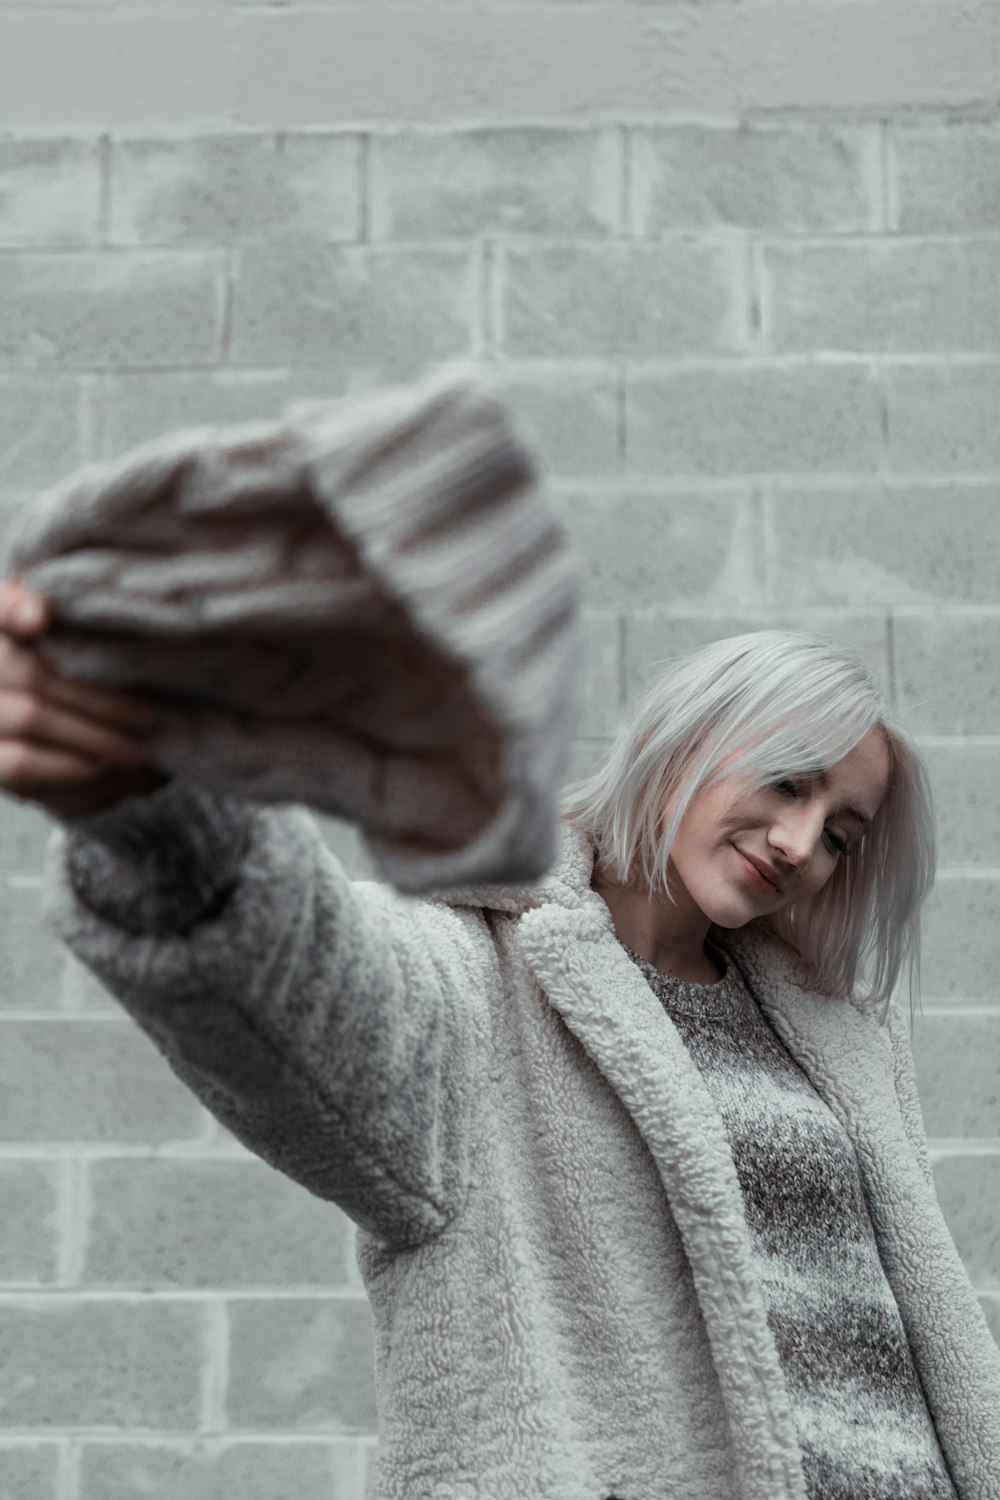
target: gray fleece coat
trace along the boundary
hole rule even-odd
[[[380,1438],[375,1496],[396,1500],[806,1500],[801,1452],[753,1258],[740,1189],[722,1120],[672,1021],[616,937],[608,907],[590,887],[594,851],[584,835],[561,823],[557,861],[539,882],[418,897],[348,877],[305,810],[250,806],[177,783],[108,815],[100,834],[56,830],[47,853],[47,903],[58,930],[156,1043],[180,1079],[254,1152],[351,1216],[374,1323]],[[770,1024],[854,1141],[881,1253],[959,1500],[1000,1500],[1000,1357],[935,1197],[904,1015],[894,1006],[885,1027],[859,1003],[815,992],[803,964],[760,920],[710,936],[738,967]]]

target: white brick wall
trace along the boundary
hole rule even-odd
[[[461,354],[495,366],[549,473],[550,493],[586,560],[586,665],[574,769],[584,770],[614,731],[623,703],[657,659],[716,637],[775,623],[832,629],[871,663],[921,739],[933,775],[943,864],[923,944],[925,1008],[913,1041],[942,1207],[995,1330],[1000,1334],[1000,1015],[994,935],[1000,884],[1000,565],[1000,118],[994,109],[1000,4],[945,5],[909,0],[581,5],[561,0],[467,8],[387,0],[326,6],[37,0],[5,6],[0,32],[0,521],[81,460],[113,454],[175,425],[275,415],[290,399],[363,390]],[[236,1499],[362,1500],[376,1433],[369,1319],[346,1218],[249,1156],[183,1089],[148,1042],[46,932],[37,902],[44,819],[10,802],[0,808],[0,1216],[0,1493],[12,1500]],[[356,874],[370,874],[350,827],[328,822],[329,841]]]

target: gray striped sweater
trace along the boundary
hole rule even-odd
[[[771,1027],[734,965],[716,951],[725,976],[711,985],[669,977],[623,944],[665,1007],[720,1111],[730,1142],[765,1300],[803,1451],[809,1500],[957,1500],[894,1298],[881,1262],[853,1144]]]

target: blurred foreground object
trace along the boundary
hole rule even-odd
[[[544,875],[556,853],[557,797],[566,772],[578,705],[580,574],[568,537],[544,504],[537,470],[494,385],[474,366],[458,363],[406,385],[331,401],[295,402],[279,420],[177,430],[110,461],[86,465],[42,495],[19,522],[9,566],[51,602],[52,623],[37,649],[57,670],[83,681],[140,692],[161,710],[152,759],[163,770],[260,802],[301,802],[356,824],[382,879],[411,894],[477,883],[520,883]]]

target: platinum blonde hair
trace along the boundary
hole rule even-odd
[[[883,1005],[883,1023],[903,965],[908,964],[911,1024],[920,989],[920,916],[937,871],[934,804],[925,762],[862,658],[818,633],[764,630],[718,640],[686,655],[671,658],[638,698],[599,769],[562,789],[560,816],[589,832],[602,873],[618,883],[639,883],[653,895],[672,901],[667,875],[671,846],[687,808],[698,793],[729,777],[740,778],[738,795],[835,765],[878,725],[884,733],[890,756],[890,780],[874,821],[817,894],[759,919],[816,969],[818,990]]]

